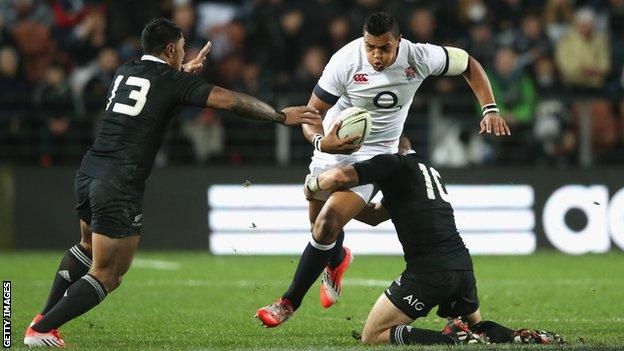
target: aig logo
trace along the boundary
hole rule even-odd
[[[553,192],[546,202],[543,212],[543,229],[550,242],[558,249],[568,254],[602,253],[608,251],[611,246],[611,240],[622,249],[624,249],[624,187],[616,192],[609,202],[609,192],[607,187],[603,185],[593,185],[589,186],[577,185],[566,185]],[[578,211],[587,219],[583,228],[570,228],[566,220],[573,210]]]
[[[415,309],[415,310],[420,311],[425,307],[425,305],[422,301],[421,303],[418,298],[414,298],[413,295],[408,295],[403,298],[403,300],[407,301],[408,304]]]

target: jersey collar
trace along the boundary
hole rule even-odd
[[[167,63],[163,60],[159,58],[152,55],[143,55],[141,58],[141,60],[144,60],[153,61],[166,64]]]

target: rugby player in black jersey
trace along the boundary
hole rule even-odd
[[[396,154],[382,154],[365,161],[323,172],[316,177],[308,176],[305,187],[306,198],[312,198],[311,193],[318,191],[330,191],[365,184],[375,183],[384,194],[382,203],[369,203],[356,219],[374,226],[388,219],[392,220],[403,248],[407,268],[380,296],[371,310],[362,333],[362,342],[369,344],[391,343],[399,345],[418,344],[454,344],[462,342],[521,343],[562,343],[563,339],[558,335],[550,332],[524,329],[512,330],[495,322],[482,320],[471,256],[456,228],[453,211],[447,192],[440,175],[425,159],[414,152],[406,138],[401,138],[400,152]],[[437,315],[451,320],[442,332],[416,328],[409,325],[418,318],[426,316],[437,305]]]
[[[46,305],[27,329],[24,341],[27,346],[63,346],[64,342],[58,332],[60,326],[93,308],[121,284],[122,278],[129,268],[137,248],[142,222],[142,204],[145,182],[151,171],[155,157],[170,122],[179,115],[180,109],[185,105],[190,105],[228,110],[248,119],[273,122],[287,125],[320,124],[321,118],[315,109],[308,107],[289,107],[279,111],[253,97],[214,86],[191,74],[200,69],[211,44],[206,45],[195,59],[183,65],[185,40],[180,27],[169,20],[159,18],[149,22],[143,30],[141,39],[144,55],[140,60],[122,65],[117,71],[109,91],[103,120],[95,141],[83,159],[75,181],[76,208],[80,221],[82,240],[66,253],[59,266]]]

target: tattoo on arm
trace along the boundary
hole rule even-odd
[[[235,98],[230,110],[246,118],[256,120],[276,122],[282,124],[285,122],[286,116],[282,111],[277,111],[269,105],[255,98],[248,95],[235,92],[233,92]]]

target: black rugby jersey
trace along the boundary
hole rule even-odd
[[[142,60],[127,63],[118,68],[109,91],[105,112],[95,141],[84,157],[79,171],[94,178],[108,182],[117,189],[134,193],[143,191],[145,182],[151,171],[155,157],[161,145],[170,121],[177,117],[183,105],[205,107],[207,99],[213,87],[197,76],[175,70],[163,61],[153,56],[145,55]]]
[[[456,228],[452,206],[448,201],[448,195],[438,172],[416,153],[406,154],[383,154],[353,165],[358,173],[359,184],[376,183],[384,195],[382,203],[390,215],[403,248],[408,271],[473,270],[472,261],[468,251]]]

